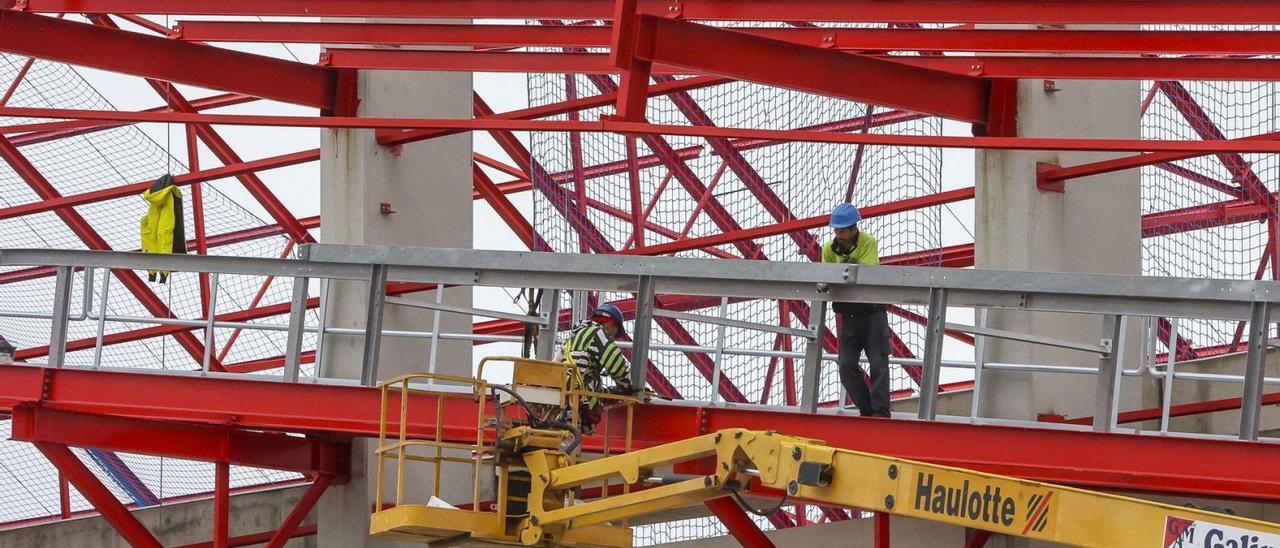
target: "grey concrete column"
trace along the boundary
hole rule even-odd
[[[326,243],[392,245],[472,248],[472,137],[467,133],[405,145],[399,151],[377,145],[373,130],[322,130],[322,241]],[[472,114],[472,76],[468,73],[362,71],[358,79],[360,116],[470,118]],[[353,445],[351,482],[330,488],[318,505],[320,547],[344,547],[374,545],[367,532],[374,493],[375,462],[371,452],[377,440]],[[405,373],[427,371],[431,340],[427,339],[382,338],[376,381]],[[334,282],[326,309],[328,327],[363,328],[366,320],[367,282]],[[334,377],[360,378],[363,338],[330,335],[323,348],[326,374]],[[464,341],[441,342],[437,372],[469,376],[472,371],[471,345]],[[383,313],[383,328],[428,331],[432,326],[432,312],[388,305]],[[429,467],[417,465],[406,484],[414,486],[405,499],[425,501],[431,491]],[[472,318],[451,314],[441,316],[441,330],[448,332],[469,332]],[[471,291],[453,290],[445,292],[446,304],[471,306]],[[443,495],[470,498],[470,472],[458,486],[447,485]],[[394,497],[394,484],[384,484],[384,497]],[[414,296],[418,300],[435,301],[433,292]],[[386,471],[394,478],[394,463]],[[384,213],[383,202],[392,212]]]
[[[1095,153],[1038,151],[979,151],[976,158],[975,259],[977,269],[1140,274],[1141,236],[1139,170],[1129,170],[1068,181],[1064,192],[1043,192],[1035,186],[1038,161],[1070,166],[1119,156]],[[1046,90],[1044,79],[1022,80],[1018,85],[1018,131],[1022,137],[1088,137],[1139,138],[1139,93],[1136,81],[1055,81],[1053,91]],[[983,375],[983,416],[1033,420],[1039,412],[1081,416],[1092,413],[1094,379],[1084,376],[1037,374],[987,370]],[[989,326],[1085,342],[1098,342],[1097,317],[991,311]],[[1085,353],[992,339],[986,345],[986,361],[1091,366],[1096,363],[1095,357]],[[1122,402],[1137,397],[1136,387],[1123,387]],[[1139,341],[1136,332],[1128,340]]]

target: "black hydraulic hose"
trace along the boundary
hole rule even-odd
[[[564,449],[564,453],[571,454],[581,445],[582,437],[580,430],[569,422],[563,421],[558,421],[550,425],[550,426],[568,431],[573,434],[572,442]]]
[[[767,517],[780,510],[784,507],[788,498],[788,493],[784,492],[776,506],[768,510],[758,510],[754,508],[741,496],[737,490],[732,490],[732,495],[743,509],[754,515],[762,517]]]
[[[537,428],[544,428],[547,426],[542,423],[527,402],[519,394],[508,388],[496,385],[490,385],[491,391],[501,391],[511,396],[516,400],[525,411],[528,416],[531,425]]]
[[[518,394],[512,390],[506,387],[495,385],[490,386],[491,391],[501,391],[508,394],[519,403],[526,413],[532,426],[541,429],[556,428],[566,430],[573,434],[572,441],[564,452],[569,453],[574,452],[581,443],[582,437],[580,430],[569,422],[559,418],[545,422],[537,417],[528,403]]]

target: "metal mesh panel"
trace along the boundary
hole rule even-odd
[[[845,198],[857,152],[856,147],[813,143],[734,143],[741,160],[716,154],[708,139],[672,136],[640,139],[636,147],[639,160],[638,196],[632,197],[625,138],[607,134],[531,133],[530,146],[535,161],[545,170],[545,189],[534,193],[534,225],[554,252],[589,252],[636,247],[633,212],[644,212],[643,245],[652,245],[824,214]],[[865,105],[755,84],[733,83],[650,99],[646,118],[655,124],[692,125],[703,113],[715,126],[790,129],[826,124],[845,128],[856,127],[867,116]],[[936,149],[868,147],[864,152],[851,200],[861,207],[939,192],[941,185],[941,153]],[[865,221],[860,227],[878,238],[882,257],[933,249],[941,244],[941,209],[927,208]],[[606,76],[531,75],[528,82],[531,107],[614,90],[617,79]],[[681,352],[658,351],[652,356],[685,399],[710,399],[710,384]],[[722,362],[723,372],[751,402],[764,400],[768,358],[726,357]],[[787,261],[814,261],[813,249],[803,250],[793,236],[781,235],[756,240],[759,252],[754,258]],[[729,318],[780,324],[779,304],[771,300],[731,304]],[[772,349],[777,342],[774,334],[728,327],[723,344],[731,348]],[[936,135],[942,133],[939,119],[925,118],[870,129],[875,132]],[[923,328],[892,315],[891,325],[912,353],[922,352]],[[680,322],[698,344],[711,347],[718,342],[716,325]],[[835,401],[840,387],[835,370],[827,367],[822,382],[823,398]],[[766,401],[780,404],[784,389],[779,365]],[[555,118],[593,120],[614,110],[609,106]],[[915,386],[901,368],[892,367],[893,390]],[[691,343],[674,339],[667,329],[655,328],[654,343]],[[742,258],[747,246],[722,245],[718,250]],[[793,327],[803,327],[807,314],[792,313],[787,320]],[[577,210],[586,222],[566,220],[566,210]],[[828,230],[811,231],[820,244],[831,237]],[[707,257],[705,252],[689,251],[678,256]],[[716,218],[718,206],[731,219]],[[793,348],[803,350],[803,342],[796,340]],[[714,307],[699,313],[716,314]],[[775,202],[767,208],[761,198]]]
[[[1274,215],[1268,213],[1280,168],[1280,154],[1218,154],[1142,168],[1142,212],[1150,218],[1144,225],[1142,273],[1148,275],[1235,279],[1278,279],[1276,266],[1269,260],[1269,231],[1274,230]],[[1143,139],[1231,139],[1279,131],[1280,101],[1275,82],[1143,82],[1141,92],[1148,102],[1141,123]],[[1201,353],[1239,349],[1247,333],[1237,336],[1238,323],[1192,319],[1180,323],[1180,337]],[[1272,27],[1167,26],[1150,28],[1161,30],[1276,30]],[[1151,213],[1171,212],[1151,219]]]
[[[185,173],[185,165],[135,126],[124,126],[49,141],[24,143],[21,136],[12,138],[22,154],[61,195],[70,195],[157,178],[165,172]],[[56,470],[28,444],[0,442],[7,477],[0,477],[0,523],[57,514],[58,510]],[[69,66],[36,60],[10,100],[9,106],[110,110],[113,106]],[[132,455],[117,456],[154,496],[165,498],[210,491],[213,479],[211,465]],[[49,212],[0,220],[0,247],[86,249],[85,241],[57,213]],[[75,211],[113,250],[139,249],[138,223],[147,206],[138,196],[75,207]],[[105,346],[102,362],[104,366],[165,369],[195,369],[201,365],[171,337],[158,337]],[[262,290],[262,278],[226,276],[218,281],[218,313],[246,309],[261,289],[260,306],[290,301],[292,280],[278,279]],[[204,190],[205,225],[208,235],[223,234],[268,225],[208,184]],[[11,312],[48,313],[55,282],[52,275],[0,284],[0,308]],[[203,315],[197,275],[176,273],[167,284],[147,284],[155,299],[179,318],[200,319]],[[242,332],[223,360],[224,364],[280,355],[284,353],[284,333]],[[51,323],[46,319],[0,318],[0,333],[20,349],[46,346]],[[0,208],[41,201],[37,192],[8,164],[0,163]],[[287,238],[275,236],[210,248],[210,255],[278,257],[284,254]],[[156,316],[115,277],[111,278],[107,315],[147,318]],[[96,336],[98,312],[105,280],[99,271],[90,286],[91,312],[69,325],[69,340],[90,339]],[[295,478],[295,474],[237,468],[232,473],[233,488]],[[0,90],[9,88],[26,59],[0,54]],[[81,457],[125,504],[134,500],[97,460]],[[74,274],[72,316],[81,316],[85,273]],[[131,322],[107,322],[105,332],[108,336],[154,325]],[[92,365],[93,349],[69,352],[65,361],[71,365]],[[183,206],[188,238],[195,237],[193,207],[187,191]],[[216,329],[215,358],[221,353],[233,330]],[[89,507],[76,495],[73,511]],[[204,329],[191,331],[203,346]],[[20,122],[10,118],[0,118],[0,126]],[[304,341],[308,348],[314,347],[314,335]],[[24,269],[0,269],[0,275]],[[263,320],[284,324],[283,317]],[[29,361],[43,364],[43,356]]]

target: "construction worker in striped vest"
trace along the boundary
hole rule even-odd
[[[620,393],[631,393],[630,372],[630,363],[614,341],[617,337],[626,335],[623,315],[616,305],[604,304],[597,308],[589,319],[583,321],[574,327],[563,347],[564,360],[576,366],[577,375],[573,384],[575,389],[601,393],[609,392]],[[598,397],[583,397],[579,405],[582,433],[591,434],[602,415]],[[602,382],[606,375],[611,378],[614,386],[612,390],[607,390]]]

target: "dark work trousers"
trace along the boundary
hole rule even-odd
[[[841,383],[863,416],[889,417],[890,383],[888,367],[891,350],[891,337],[885,310],[881,310],[842,316],[838,339],[839,343],[838,356],[839,375]],[[870,388],[866,382],[864,371],[858,360],[864,351],[870,366]]]

